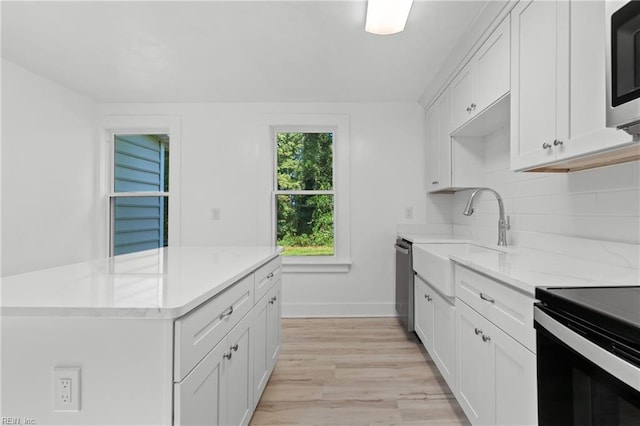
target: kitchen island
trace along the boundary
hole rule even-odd
[[[276,247],[168,247],[5,277],[1,283],[2,379],[2,416],[42,424],[147,424],[160,425],[183,424],[248,424],[280,351],[280,250]]]

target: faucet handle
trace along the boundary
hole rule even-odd
[[[510,230],[511,229],[510,222],[510,217],[508,214],[506,217],[506,221],[505,228],[506,230]]]

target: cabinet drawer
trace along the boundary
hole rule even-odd
[[[535,353],[535,331],[533,327],[533,296],[528,296],[499,282],[472,271],[460,265],[456,265],[455,273],[456,287],[456,297],[464,301],[473,308],[531,351]]]
[[[175,334],[174,381],[181,381],[201,359],[219,343],[230,330],[252,309],[254,301],[254,275],[251,274],[230,287],[221,294],[215,297],[187,315],[175,321]]]
[[[255,272],[255,299],[256,301],[260,300],[263,295],[267,293],[274,284],[279,281],[281,274],[281,258],[279,256],[264,265]]]

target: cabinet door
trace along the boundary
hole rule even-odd
[[[426,349],[431,353],[433,348],[433,336],[434,330],[433,311],[433,300],[431,295],[432,291],[428,287],[426,283],[416,274],[414,282],[414,290],[415,316],[414,327],[415,331],[421,340]]]
[[[429,191],[437,191],[451,186],[451,140],[450,136],[451,128],[451,108],[449,96],[449,92],[445,91],[436,101],[426,113],[426,143],[427,165],[427,187]]]
[[[223,363],[223,373],[226,386],[226,398],[225,411],[222,416],[228,425],[247,425],[254,409],[253,398],[253,357],[251,344],[252,318],[250,313],[242,319],[238,325],[228,334],[223,343],[226,350]]]
[[[493,396],[494,392],[493,361],[492,345],[482,339],[483,334],[491,329],[491,324],[479,314],[459,299],[456,302],[456,350],[458,387],[457,399],[472,424],[495,424],[494,419]]]
[[[432,356],[441,373],[454,393],[456,385],[455,380],[455,307],[447,302],[444,298],[433,292],[433,314],[434,318],[433,347]]]
[[[491,334],[487,334],[493,343],[494,347],[495,383],[495,423],[501,425],[537,425],[537,394],[536,371],[536,358],[534,354],[498,328],[494,328]]]
[[[223,341],[216,346],[181,382],[174,384],[174,423],[179,426],[194,425],[225,425],[222,408],[226,401],[226,388],[222,371],[223,355],[227,349]]]
[[[254,360],[253,375],[254,379],[253,384],[254,402],[254,406],[256,406],[267,384],[269,376],[269,356],[267,348],[269,315],[268,317],[270,295],[266,294],[254,307],[253,324],[253,346]]]
[[[570,17],[570,104],[569,134],[557,153],[559,159],[579,155],[617,146],[631,142],[633,138],[625,132],[606,127],[606,88],[605,65],[605,5],[603,1],[571,1]]]
[[[510,91],[510,21],[507,16],[503,21],[495,30],[474,56],[477,86],[475,101],[478,111],[482,111]]]
[[[269,293],[267,319],[267,341],[268,373],[270,374],[275,366],[280,352],[281,334],[281,284],[279,281]]]
[[[453,123],[453,129],[457,129],[474,115],[478,110],[475,92],[475,65],[473,59],[455,78],[451,83],[450,87]]]
[[[517,170],[552,161],[556,158],[552,143],[556,138],[556,124],[558,109],[558,97],[568,90],[567,86],[558,87],[556,79],[557,67],[556,47],[558,42],[557,31],[557,7],[556,2],[544,0],[523,0],[518,3],[511,12],[511,84],[511,168]]]

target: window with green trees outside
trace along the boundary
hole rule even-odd
[[[334,160],[333,155],[334,134],[330,132],[315,133],[297,132],[276,132],[277,158],[276,188],[275,192],[277,213],[276,234],[277,245],[284,247],[283,256],[334,256],[334,250]]]

